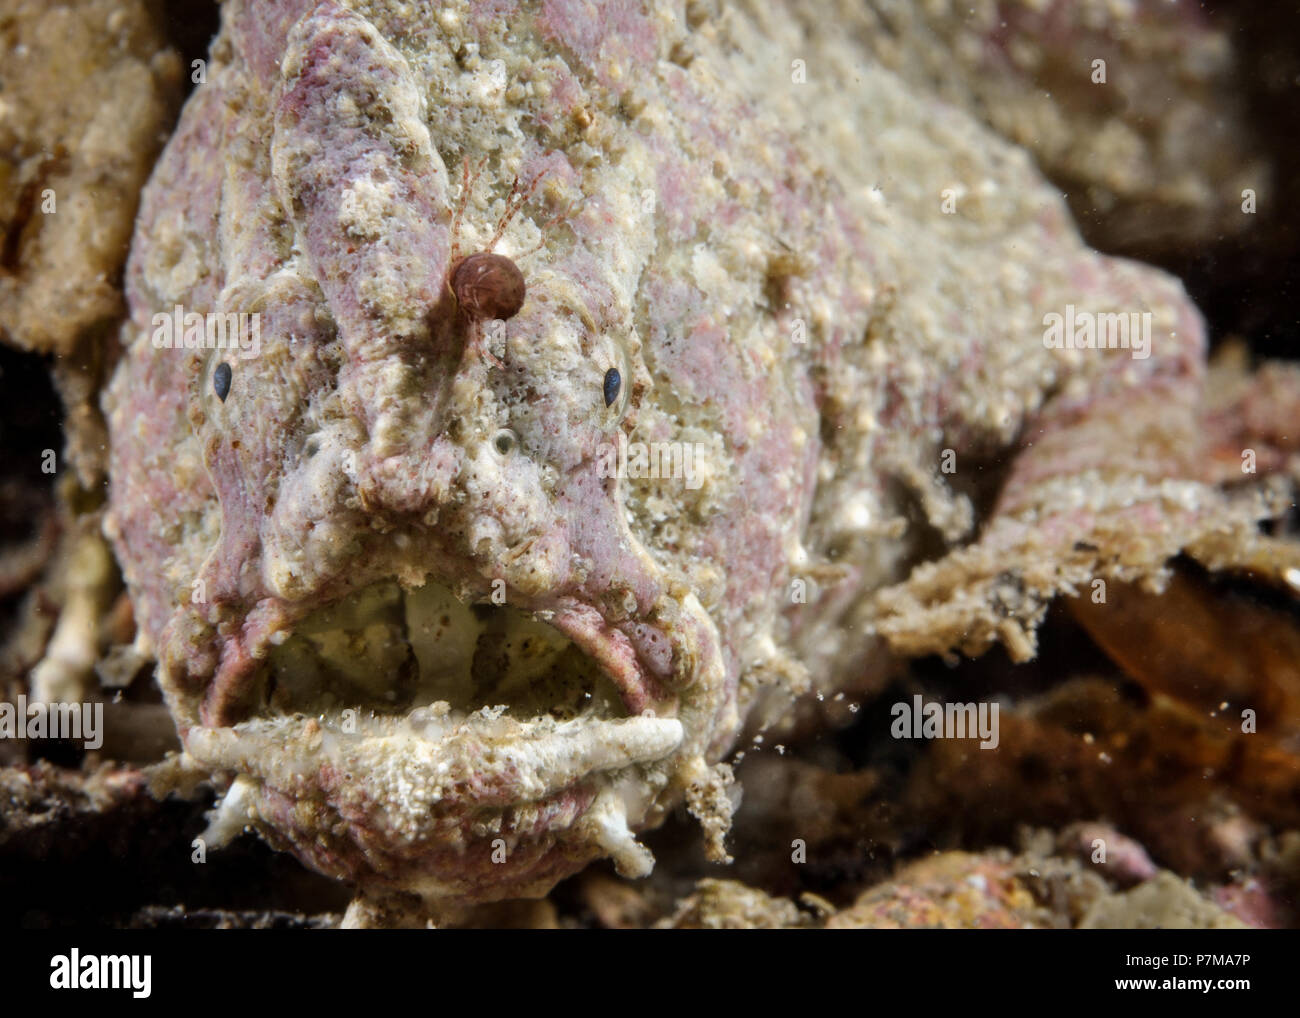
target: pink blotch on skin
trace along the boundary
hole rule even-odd
[[[471,7],[469,19],[474,26],[479,29],[513,21],[518,13],[518,5],[517,0],[478,0]]]
[[[658,34],[653,21],[640,3],[629,0],[607,0],[598,4],[587,0],[545,0],[537,23],[543,36],[564,46],[592,70],[597,80],[617,94],[626,90],[636,78],[631,72],[654,61],[658,46]],[[609,77],[606,61],[620,62],[626,71],[617,82]]]

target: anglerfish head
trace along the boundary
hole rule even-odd
[[[734,706],[714,624],[668,560],[658,559],[630,530],[623,501],[626,431],[647,379],[633,319],[601,281],[545,263],[531,269],[527,299],[509,321],[473,319],[455,306],[454,294],[430,288],[428,312],[399,333],[375,335],[382,326],[282,279],[274,305],[261,293],[260,353],[244,360],[206,351],[191,358],[189,419],[220,502],[221,533],[197,580],[203,596],[181,605],[163,633],[163,679],[190,757],[229,784],[208,836],[219,843],[250,824],[318,870],[369,887],[414,891],[427,897],[477,900],[542,892],[593,858],[610,855],[625,873],[647,873],[652,861],[632,832],[658,822],[683,795],[702,803],[712,746],[732,734]]]
[[[652,861],[633,836],[685,797],[720,853],[726,813],[725,769],[712,767],[737,730],[736,681],[725,664],[717,627],[671,557],[646,546],[627,523],[623,439],[651,381],[642,358],[635,311],[638,267],[610,238],[647,236],[639,204],[617,195],[528,260],[518,254],[540,231],[525,215],[504,238],[458,226],[446,164],[432,142],[424,81],[367,20],[338,4],[323,1],[294,18],[259,5],[228,21],[232,63],[195,94],[145,193],[127,277],[132,319],[106,403],[113,432],[111,532],[188,756],[225,791],[207,836],[218,843],[250,825],[319,871],[371,888],[469,902],[540,893],[593,858],[610,855],[626,873],[646,873]],[[532,180],[547,170],[564,200],[582,195],[582,170],[533,144],[517,161]],[[490,261],[464,261],[497,241],[519,278]],[[175,346],[160,344],[156,320],[175,311]],[[213,321],[240,336],[237,344],[202,341]],[[230,115],[246,118],[236,131],[211,128]],[[283,49],[256,40],[281,34]]]

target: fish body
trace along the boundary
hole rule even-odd
[[[595,25],[583,3],[230,2],[212,56],[144,195],[126,278],[130,315],[105,403],[112,439],[109,529],[189,760],[226,789],[208,835],[219,843],[250,824],[313,868],[370,890],[467,903],[538,893],[602,855],[633,875],[653,865],[636,836],[684,801],[720,860],[735,794],[727,759],[746,727],[794,727],[834,691],[879,689],[893,655],[1003,643],[1023,658],[1050,597],[1097,575],[1157,575],[1168,557],[1223,533],[1247,535],[1264,509],[1233,503],[1194,446],[1205,345],[1204,324],[1175,279],[1084,246],[1062,201],[1025,154],[957,110],[916,93],[830,28],[809,38],[782,5],[741,5],[709,19],[670,3],[601,3]],[[476,321],[456,300],[453,257],[491,248],[517,266],[527,293],[507,321]],[[1051,335],[1049,314],[1137,315],[1123,345]],[[538,185],[511,217],[514,181]],[[213,342],[213,319],[241,340]]]

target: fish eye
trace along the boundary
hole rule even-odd
[[[216,368],[213,374],[213,386],[215,394],[224,404],[229,393],[232,380],[232,369],[228,363],[222,362]]]
[[[612,406],[619,396],[622,388],[622,380],[620,372],[615,368],[609,368],[605,374],[603,382],[603,395],[606,407]]]

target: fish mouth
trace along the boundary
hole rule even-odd
[[[563,605],[546,609],[465,600],[432,579],[415,588],[384,579],[316,610],[271,638],[252,685],[244,720],[225,727],[194,726],[185,732],[186,752],[203,766],[232,778],[204,838],[219,846],[251,824],[314,868],[338,877],[444,898],[478,899],[530,893],[602,854],[629,875],[647,874],[654,863],[631,830],[652,820],[685,734],[674,699],[665,699],[620,632],[593,623],[594,609]]]
[[[483,708],[502,708],[514,718],[548,716],[558,721],[586,718],[613,720],[629,713],[617,687],[597,661],[552,623],[555,611],[527,611],[509,604],[461,601],[449,588],[431,581],[408,590],[392,579],[370,585],[300,620],[291,631],[276,634],[254,691],[262,715],[335,713],[352,708],[380,715],[421,710],[427,715],[460,720]]]

